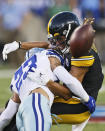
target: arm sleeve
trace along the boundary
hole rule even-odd
[[[55,68],[53,72],[54,72],[54,73],[60,81],[62,81],[65,85],[66,83],[66,85],[70,90],[72,92],[79,97],[80,97],[80,98],[83,102],[87,102],[89,99],[89,97],[85,90],[83,88],[80,82],[78,81],[80,80],[78,80],[74,77],[62,66],[59,66]]]
[[[15,103],[12,99],[10,99],[6,109],[4,110],[0,116],[0,131],[2,131],[4,128],[5,127],[9,124],[13,117],[16,113],[18,111],[19,103]]]

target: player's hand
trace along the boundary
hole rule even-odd
[[[84,18],[83,25],[90,24],[91,26],[94,22],[95,18]],[[95,32],[94,28],[93,31],[94,32]]]
[[[27,77],[31,79],[33,81],[40,85],[46,85],[48,82],[49,80],[50,82],[51,78],[48,74],[43,71],[36,69],[35,68],[34,72],[28,72],[28,73]]]
[[[6,60],[7,59],[7,55],[11,52],[12,52],[18,49],[19,47],[19,43],[15,41],[14,42],[4,45],[3,51],[2,52],[3,60]]]
[[[96,104],[95,103],[95,99],[93,97],[89,96],[89,98],[88,102],[85,102],[84,105],[87,106],[91,114],[92,113],[95,111]]]
[[[91,26],[94,22],[95,18],[84,18],[83,25],[87,24],[91,24]]]

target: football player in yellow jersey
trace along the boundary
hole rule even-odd
[[[77,17],[72,13],[74,15],[70,15],[70,13],[66,12],[61,12],[63,13],[59,13],[59,15],[56,15],[51,18],[48,24],[48,39],[52,44],[53,42],[53,47],[51,48],[54,48],[56,42],[60,43],[63,47],[63,44],[67,43],[67,48],[65,48],[62,52],[63,56],[64,54],[65,62],[65,68],[74,76],[81,82],[84,88],[89,95],[93,96],[96,101],[98,93],[98,92],[101,87],[103,79],[103,77],[101,65],[99,57],[96,49],[93,45],[89,52],[86,56],[82,56],[78,58],[74,58],[68,50],[70,37],[74,29],[80,25]],[[87,123],[90,116],[91,115],[86,107],[82,104],[78,98],[78,97],[73,94],[72,93],[72,98],[71,98],[68,100],[67,101],[59,97],[56,97],[54,103],[52,107],[52,113],[57,115],[57,116],[62,119],[57,119],[58,123],[68,123],[73,125],[72,127],[72,131],[82,131],[85,126]],[[48,48],[49,46],[50,45],[46,42],[24,42],[20,43],[16,42],[4,46],[3,55],[5,60],[7,58],[7,54],[19,48],[24,49],[28,49],[36,47],[41,48]],[[92,19],[88,20],[85,20],[85,23],[92,23]]]

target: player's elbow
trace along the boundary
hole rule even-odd
[[[72,97],[72,93],[71,92],[67,90],[67,92],[66,90],[63,94],[63,99],[67,100],[71,98]]]
[[[67,101],[68,100],[72,97],[70,95],[66,95],[62,98]]]

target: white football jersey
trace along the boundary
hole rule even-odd
[[[33,67],[35,71],[36,70],[38,69],[42,72],[47,73],[47,74],[50,78],[51,80],[55,81],[57,80],[56,76],[54,76],[53,72],[51,70],[50,66],[50,62],[48,58],[49,56],[53,56],[58,58],[61,62],[62,64],[63,62],[63,58],[58,54],[54,51],[52,50],[46,50],[39,52],[32,56],[22,64],[14,74],[11,84],[11,86],[10,86],[12,90],[18,94],[21,100],[21,101],[34,89],[40,87],[44,89],[48,95],[50,99],[50,105],[51,107],[54,97],[53,93],[45,86],[42,86],[38,84],[39,83],[33,81],[29,78],[27,77],[28,73],[29,72],[33,72]]]

